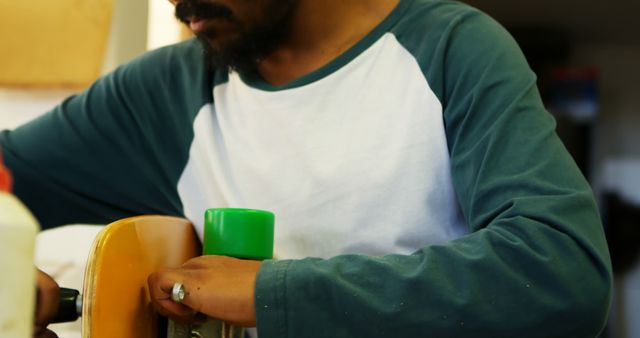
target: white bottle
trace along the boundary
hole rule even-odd
[[[19,200],[11,194],[11,178],[9,173],[3,165],[0,156],[0,338],[31,338],[33,334],[35,307],[36,285],[35,277],[36,273],[34,262],[34,246],[36,234],[39,230],[39,225],[33,216]]]

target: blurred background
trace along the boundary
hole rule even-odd
[[[615,295],[608,327],[601,337],[640,338],[640,261],[640,39],[639,0],[619,0],[614,3],[594,0],[533,1],[467,0],[466,2],[488,13],[507,28],[518,42],[539,79],[538,84],[546,105],[558,122],[558,133],[594,189],[600,206],[615,269]],[[0,129],[12,128],[47,111],[66,97],[84,88],[99,76],[142,53],[189,37],[189,33],[174,20],[172,6],[166,0],[23,0],[18,2],[0,1],[0,93]],[[40,267],[55,275],[64,286],[80,288],[89,245],[99,228],[80,225],[74,225],[41,233],[38,242],[37,260]],[[61,324],[57,329],[61,338],[79,337],[79,323]]]
[[[602,337],[640,338],[640,264],[639,260],[640,244],[640,81],[640,21],[636,18],[640,10],[640,0],[620,0],[615,3],[595,0],[567,0],[559,1],[545,0],[527,1],[467,0],[466,2],[488,13],[505,26],[518,42],[539,79],[538,85],[549,111],[553,113],[558,123],[558,133],[594,189],[600,205],[615,272],[615,297],[607,330]]]

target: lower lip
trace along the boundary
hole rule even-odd
[[[190,28],[194,33],[198,33],[204,29],[207,22],[207,20],[203,20],[202,19],[198,20],[192,21],[189,23]]]

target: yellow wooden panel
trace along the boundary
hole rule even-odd
[[[141,216],[121,220],[110,224],[96,237],[88,261],[84,278],[82,320],[82,338],[158,338],[158,316],[151,303],[146,279],[151,273],[163,268],[176,268],[189,259],[201,254],[200,243],[191,223],[186,219],[163,216]]]
[[[0,86],[70,87],[82,87],[90,83],[99,76],[106,48],[111,20],[113,0],[0,0]]]

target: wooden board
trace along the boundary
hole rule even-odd
[[[150,301],[147,280],[149,274],[159,269],[169,267],[178,267],[187,260],[201,254],[200,243],[191,223],[185,219],[163,216],[141,216],[121,220],[108,225],[97,237],[93,245],[87,264],[84,281],[82,317],[82,338],[155,338],[159,336],[158,316]]]

